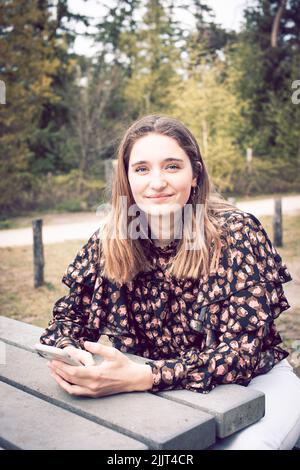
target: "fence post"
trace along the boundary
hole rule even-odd
[[[0,80],[0,104],[6,104],[6,86],[4,81]]]
[[[248,173],[252,173],[252,166],[253,154],[252,147],[248,147],[247,149],[246,156],[247,169]]]
[[[274,245],[279,247],[283,246],[282,233],[282,202],[281,198],[277,198],[279,199],[275,199],[275,210],[273,220],[273,227]]]
[[[34,272],[34,287],[36,288],[41,286],[44,282],[44,254],[42,236],[42,227],[43,219],[35,219],[32,221],[33,229],[33,250]]]

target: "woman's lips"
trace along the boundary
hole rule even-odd
[[[147,198],[152,199],[165,199],[172,196],[173,195],[158,195],[156,196],[150,196]]]
[[[148,197],[149,200],[155,202],[161,202],[166,200],[172,196],[173,195],[169,195],[167,196],[162,196]]]

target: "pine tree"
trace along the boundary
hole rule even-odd
[[[76,36],[74,29],[77,23],[88,25],[88,18],[83,15],[75,14],[70,11],[68,0],[56,0],[54,9],[51,9],[51,1],[43,2],[45,10],[53,12],[47,17],[47,23],[53,56],[59,61],[59,65],[52,77],[52,91],[55,95],[55,100],[49,100],[43,104],[43,109],[38,123],[30,141],[30,147],[32,154],[30,165],[31,171],[37,175],[43,173],[58,174],[67,172],[76,167],[79,161],[77,144],[72,134],[72,127],[70,110],[73,99],[72,91],[76,95],[77,90],[74,86],[76,81],[78,65],[81,59],[71,50]]]
[[[6,104],[0,106],[0,205],[2,212],[26,205],[26,192],[34,186],[35,181],[30,172],[30,161],[32,154],[30,143],[42,113],[44,104],[49,101],[55,102],[57,98],[53,92],[52,87],[53,78],[60,64],[54,53],[53,40],[50,36],[50,31],[48,23],[49,13],[44,2],[36,0],[4,0],[0,5],[0,16],[2,20],[0,27],[0,77],[6,84],[7,95]]]
[[[277,191],[289,189],[297,186],[296,178],[299,173],[300,139],[300,131],[299,106],[293,105],[291,98],[293,81],[298,79],[300,60],[300,9],[298,0],[290,0],[286,2],[279,0],[259,0],[256,6],[246,10],[245,15],[246,22],[232,55],[232,69],[236,73],[235,88],[241,106],[242,112],[240,123],[236,130],[236,137],[241,149],[244,154],[248,146],[252,147],[255,158],[259,165],[258,178],[265,172],[269,177],[269,186],[266,187],[265,180],[260,185],[266,189]]]
[[[128,79],[125,91],[125,96],[129,105],[131,106],[133,117],[143,114],[154,112],[170,112],[172,109],[172,103],[170,97],[171,88],[175,86],[179,80],[178,71],[180,67],[180,52],[176,47],[172,26],[172,20],[169,15],[169,11],[164,6],[162,0],[147,0],[145,4],[145,13],[141,25],[136,33],[135,42],[135,54],[133,62],[134,66],[131,77]]]

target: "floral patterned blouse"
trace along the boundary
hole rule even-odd
[[[253,377],[267,372],[289,354],[279,346],[282,341],[274,323],[275,319],[290,306],[284,294],[282,284],[291,280],[291,276],[258,219],[251,214],[236,209],[221,215],[222,231],[222,250],[218,269],[213,273],[198,280],[190,279],[178,279],[168,273],[168,266],[176,252],[178,239],[163,248],[156,246],[150,240],[153,269],[147,272],[141,272],[130,282],[118,286],[101,275],[101,256],[99,252],[100,235],[98,230],[91,237],[68,267],[62,280],[69,288],[69,293],[54,304],[53,317],[41,338],[41,343],[62,348],[68,345],[84,348],[84,340],[97,341],[101,335],[108,335],[114,346],[121,351],[143,356],[152,369],[153,379],[152,391],[185,389],[206,394],[218,385],[234,383],[247,386]]]

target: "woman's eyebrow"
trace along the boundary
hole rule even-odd
[[[173,161],[182,162],[183,162],[183,160],[178,158],[169,157],[169,158],[164,159],[163,162]],[[131,163],[131,167],[133,167],[139,164],[144,164],[151,163],[151,162],[143,160],[136,162],[132,164]]]

